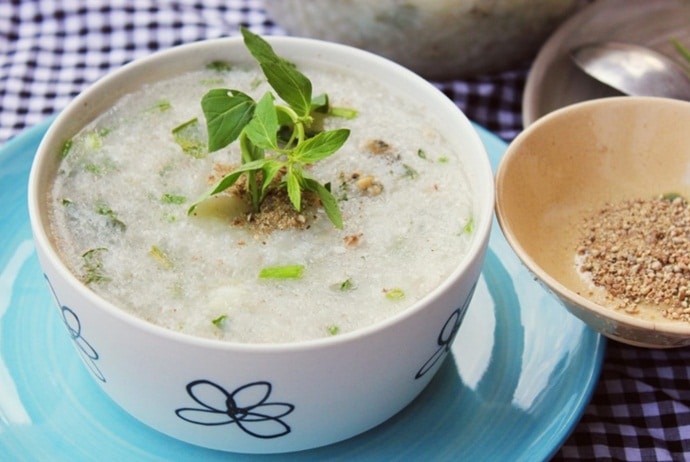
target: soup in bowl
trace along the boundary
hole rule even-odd
[[[236,452],[271,453],[301,450],[340,441],[380,424],[406,406],[428,384],[451,347],[479,277],[493,217],[493,178],[486,153],[470,122],[448,98],[414,73],[378,56],[343,45],[286,37],[264,40],[245,32],[245,38],[224,38],[180,46],[128,64],[85,90],[55,119],[37,151],[29,182],[29,212],[41,268],[78,354],[106,395],[140,421],[168,435],[200,446]],[[301,82],[296,93],[286,84],[287,80]],[[249,53],[247,39],[257,45]]]

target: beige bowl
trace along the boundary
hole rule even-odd
[[[627,314],[625,310],[604,306],[604,298],[580,272],[576,263],[576,254],[584,217],[606,204],[636,198],[650,198],[672,191],[690,198],[690,102],[656,98],[617,97],[590,101],[566,107],[547,115],[530,126],[511,143],[499,167],[496,178],[496,210],[499,223],[508,241],[528,269],[563,302],[566,308],[594,329],[610,338],[637,346],[663,348],[690,345],[690,322],[669,320],[660,315],[657,307],[637,314]]]

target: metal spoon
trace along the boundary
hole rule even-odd
[[[592,77],[626,94],[636,96],[659,96],[686,100],[690,100],[690,79],[684,69],[669,58],[662,54],[645,47],[631,44],[614,42],[600,42],[583,45],[572,50],[570,55],[575,64]]]

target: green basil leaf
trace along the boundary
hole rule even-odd
[[[278,173],[285,165],[285,163],[277,161],[273,159],[268,159],[262,168],[263,176],[261,192],[261,198],[264,198],[269,187],[271,183],[274,179]]]
[[[286,176],[287,189],[290,200],[295,210],[300,211],[301,209],[301,196],[300,177],[301,175],[294,170],[290,168]]]
[[[214,195],[224,191],[234,185],[241,175],[247,172],[259,170],[261,169],[267,161],[267,159],[261,159],[242,164],[241,166],[224,177],[215,185],[205,193],[190,206],[187,213],[191,214],[199,203],[200,203]]]
[[[241,28],[242,33],[246,47],[259,64],[268,82],[280,98],[292,107],[299,116],[305,117],[309,115],[311,107],[312,84],[310,80],[296,68],[294,64],[277,55],[269,43],[259,36],[245,28]]]
[[[339,149],[346,141],[350,133],[349,129],[338,129],[321,132],[297,146],[294,153],[294,159],[303,163],[314,163],[331,155]]]
[[[268,91],[257,103],[251,120],[247,125],[245,129],[245,133],[255,146],[264,149],[274,150],[278,149],[277,134],[279,127],[277,112],[273,103],[274,101],[273,97]]]
[[[335,198],[328,189],[312,178],[308,177],[304,177],[302,181],[305,189],[315,192],[317,194],[328,217],[335,227],[339,229],[343,229],[343,221],[341,213]]]
[[[228,145],[237,139],[239,135],[252,118],[256,104],[252,98],[244,93],[236,90],[220,89],[212,89],[202,99],[201,105],[206,119],[208,134],[208,150],[213,152]]]

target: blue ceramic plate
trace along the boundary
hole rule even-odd
[[[211,451],[179,442],[145,427],[116,406],[100,390],[75,353],[41,275],[32,241],[26,206],[26,185],[32,157],[50,121],[45,122],[11,140],[0,151],[0,362],[0,460],[101,461],[175,461],[312,460],[422,460],[546,460],[556,451],[578,420],[598,378],[604,351],[604,340],[569,313],[544,290],[521,265],[495,225],[482,277],[451,354],[429,386],[411,405],[383,425],[347,441],[311,451],[285,455],[261,457]],[[504,142],[477,126],[495,166],[506,147]]]

